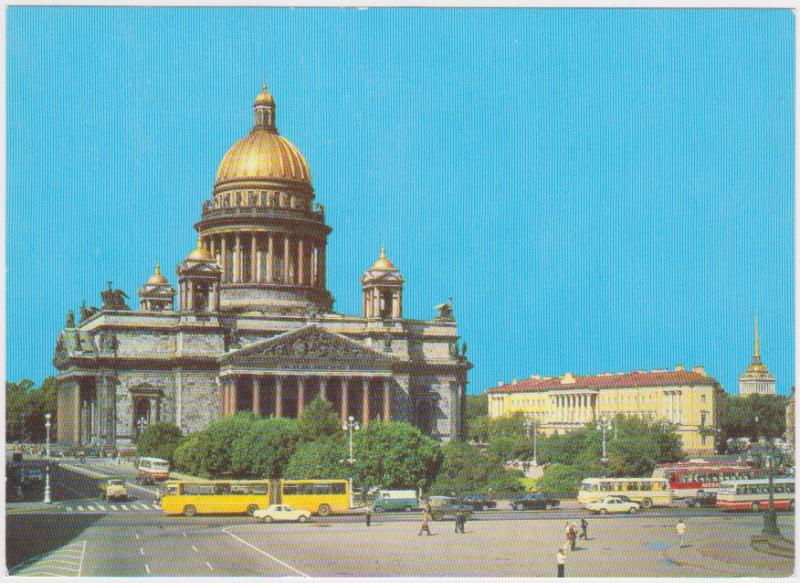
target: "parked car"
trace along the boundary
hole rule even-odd
[[[546,509],[555,508],[560,506],[560,501],[547,494],[540,492],[535,493],[529,493],[524,496],[511,501],[511,505],[512,509],[517,510]]]
[[[470,506],[459,502],[457,498],[446,496],[430,496],[427,501],[430,506],[431,512],[431,519],[438,521],[450,516],[454,517],[457,513],[462,512],[470,515],[472,510]]]
[[[635,513],[640,509],[640,505],[635,502],[626,502],[618,497],[610,496],[598,502],[590,502],[585,505],[585,509],[597,514],[622,513]]]
[[[307,510],[294,510],[291,506],[284,504],[278,504],[276,505],[270,505],[267,509],[263,509],[254,511],[253,516],[265,523],[278,522],[298,522],[302,523],[311,519],[311,512]]]
[[[470,495],[462,498],[462,504],[469,506],[473,510],[477,511],[484,510],[493,509],[497,507],[497,502],[489,497],[481,495]]]
[[[378,490],[375,494],[372,504],[373,511],[378,513],[389,511],[410,511],[419,509],[419,502],[416,490]]]
[[[100,495],[101,499],[110,500],[126,500],[128,497],[127,488],[124,480],[116,478],[111,478],[103,481],[99,486],[101,493]]]
[[[35,467],[23,469],[23,481],[32,482],[40,482],[44,481],[44,473],[41,468]]]
[[[716,502],[717,496],[715,492],[700,491],[696,496],[687,498],[685,501],[688,506],[693,508],[696,507],[712,507],[716,506]]]

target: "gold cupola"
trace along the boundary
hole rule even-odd
[[[210,262],[215,260],[210,253],[202,244],[202,238],[198,237],[197,247],[190,252],[186,257],[186,261],[201,262]]]
[[[215,194],[241,186],[246,188],[256,183],[271,183],[278,184],[286,183],[303,185],[310,189],[311,181],[311,173],[306,161],[298,149],[288,140],[280,135],[275,125],[275,101],[264,85],[254,101],[254,124],[250,133],[232,146],[224,156],[217,170],[215,185]]]
[[[169,283],[165,276],[162,275],[160,268],[160,264],[156,262],[155,271],[146,282],[146,285],[164,285]]]
[[[392,262],[388,259],[386,255],[385,248],[381,245],[379,257],[370,267],[370,271],[396,271],[396,268]]]

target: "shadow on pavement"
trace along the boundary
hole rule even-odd
[[[8,570],[33,557],[49,552],[79,539],[81,533],[102,518],[102,515],[66,515],[58,513],[50,514],[43,514],[28,513],[16,515],[6,515],[6,566]]]

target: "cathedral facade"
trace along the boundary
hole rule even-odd
[[[443,441],[463,435],[465,395],[469,364],[449,302],[438,307],[432,320],[403,319],[403,277],[381,247],[378,259],[361,275],[362,315],[346,315],[333,312],[333,298],[326,288],[327,226],[323,207],[316,203],[308,165],[298,149],[276,131],[274,99],[264,87],[255,100],[253,130],[230,148],[219,165],[211,199],[203,202],[196,246],[176,268],[177,290],[161,272],[159,265],[138,291],[138,310],[128,307],[125,292],[110,288],[102,293],[103,305],[99,309],[82,306],[78,324],[71,313],[58,337],[53,362],[58,371],[58,441],[65,444],[123,447],[131,444],[146,425],[160,420],[177,424],[184,433],[198,431],[221,417],[247,410],[262,416],[297,417],[314,398],[327,399],[344,420],[351,415],[365,424],[375,420],[405,420]]]

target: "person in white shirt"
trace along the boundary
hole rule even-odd
[[[565,571],[566,553],[564,549],[560,548],[557,554],[557,577],[561,578],[565,577]]]
[[[684,548],[685,546],[686,533],[687,529],[686,524],[681,520],[679,520],[675,527],[677,535],[678,535],[680,548]]]

